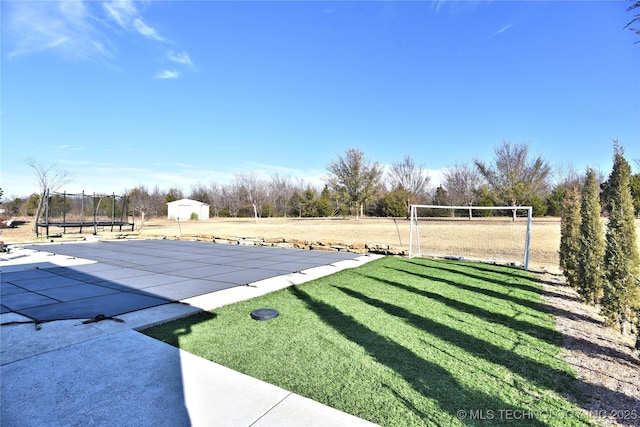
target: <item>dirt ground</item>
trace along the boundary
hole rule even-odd
[[[563,338],[565,360],[576,370],[580,390],[585,398],[583,406],[605,425],[640,426],[640,362],[632,337],[625,337],[606,325],[596,309],[581,303],[575,291],[564,284],[558,268],[558,252],[560,237],[560,224],[558,219],[534,219],[531,232],[531,250],[530,269],[538,273],[543,284],[543,296],[549,311],[555,315],[558,330]],[[162,220],[147,221],[141,229],[120,231],[98,230],[98,235],[104,238],[178,238],[202,237],[269,238],[293,239],[311,242],[333,242],[341,244],[367,244],[376,243],[409,249],[409,221],[402,219],[397,220],[373,218],[357,219],[350,218],[312,219],[284,218],[258,219],[216,219],[181,222]],[[78,240],[84,237],[76,231],[54,237],[61,229],[51,228],[51,238],[36,238],[28,221],[16,227],[4,229],[1,238],[6,244]],[[448,234],[432,224],[430,228],[440,234],[437,240],[448,242],[466,240],[471,234],[469,224],[461,222],[457,228],[459,234]],[[493,237],[483,239],[505,240],[501,234],[507,225],[484,223]],[[93,228],[85,229],[85,235],[92,235]]]
[[[585,400],[583,407],[595,418],[607,426],[640,426],[640,360],[638,352],[634,349],[635,337],[621,335],[618,331],[606,325],[597,308],[581,303],[576,291],[565,285],[561,277],[547,274],[541,276],[544,290],[543,299],[547,302],[549,310],[556,317],[556,328],[562,336],[565,360],[572,366],[577,374],[579,388]]]

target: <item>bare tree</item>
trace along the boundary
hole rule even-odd
[[[70,181],[69,175],[67,171],[60,171],[54,164],[45,165],[35,160],[30,160],[26,163],[35,171],[40,195],[37,210],[36,208],[33,231],[38,236],[38,224],[40,216],[45,208],[47,199],[47,194],[58,190]]]
[[[640,22],[640,13],[636,13],[632,19],[629,23],[625,25],[625,28],[629,28],[630,30],[635,32],[638,35],[640,35],[640,28],[636,28],[635,25]],[[633,10],[640,9],[640,0],[636,0],[627,9],[628,12],[631,12]],[[638,44],[639,41],[634,42]]]
[[[241,197],[246,199],[247,202],[252,205],[255,221],[258,222],[259,213],[258,212],[258,207],[262,207],[263,203],[268,199],[268,187],[264,181],[258,178],[255,173],[242,173],[235,176],[236,186],[240,192]]]
[[[288,203],[294,192],[294,188],[288,176],[282,177],[276,173],[271,177],[270,192],[276,212],[283,212],[284,216],[287,216]]]
[[[528,159],[528,146],[523,144],[512,144],[506,141],[495,149],[495,160],[493,165],[489,165],[477,159],[473,161],[481,174],[498,197],[501,202],[513,207],[520,206],[534,195],[548,190],[548,180],[551,174],[551,168],[548,162],[539,156],[532,160]],[[513,209],[513,219],[515,220],[517,210]]]
[[[567,164],[556,167],[555,172],[555,181],[558,183],[555,185],[560,185],[574,188],[581,191],[585,178],[584,174],[578,172],[572,164]],[[596,176],[601,182],[603,181],[602,176]]]
[[[393,163],[390,168],[390,178],[392,189],[399,189],[405,191],[408,197],[405,204],[407,212],[409,213],[410,205],[427,192],[431,178],[425,170],[423,165],[416,166],[414,160],[407,154],[402,162]]]
[[[209,188],[205,185],[200,182],[195,183],[197,184],[192,185],[188,198],[199,201],[203,203],[210,204],[210,199]]]
[[[129,191],[126,192],[129,198],[129,203],[134,212],[134,216],[136,211],[139,212],[141,220],[138,229],[142,229],[144,227],[144,223],[146,215],[153,209],[154,205],[154,199],[147,189],[144,185],[140,185]]]
[[[213,209],[213,213],[214,217],[218,217],[220,208],[223,203],[222,192],[222,188],[219,184],[215,182],[211,182],[209,186],[209,193],[210,199],[209,203],[211,208]]]
[[[357,209],[362,210],[364,203],[373,196],[378,189],[383,172],[378,162],[373,163],[366,159],[363,151],[351,148],[347,150],[344,155],[330,162],[327,168],[330,174],[328,179],[328,183],[331,189],[343,197],[348,203],[351,211],[356,213],[356,217],[358,216]]]
[[[444,171],[442,185],[446,191],[452,205],[471,206],[478,201],[478,191],[483,183],[483,179],[478,169],[469,163],[456,163],[455,166]],[[472,210],[469,208],[469,219],[472,219]]]
[[[222,186],[220,194],[221,202],[224,207],[228,212],[229,216],[236,217],[238,216],[240,205],[240,198],[239,191],[234,182],[233,183]]]
[[[167,215],[168,208],[166,202],[166,192],[161,190],[158,186],[154,186],[154,188],[149,192],[150,202],[150,206],[149,213],[156,216],[161,215]]]
[[[217,184],[213,183],[208,186],[201,183],[202,182],[198,182],[192,186],[189,195],[190,199],[196,200],[209,205],[209,211],[213,206],[214,212],[214,216],[218,216],[218,210],[216,204],[220,202],[219,191]]]

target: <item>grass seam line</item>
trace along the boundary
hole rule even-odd
[[[279,401],[253,422],[249,425],[249,427],[253,426],[266,416],[274,409],[280,405],[285,400],[295,394],[292,392],[288,392],[288,394]]]

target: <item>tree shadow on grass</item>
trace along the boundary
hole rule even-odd
[[[540,302],[532,301],[519,298],[489,289],[464,284],[459,281],[452,280],[408,270],[404,269],[387,267],[398,272],[409,274],[415,276],[431,281],[435,281],[474,292],[501,299],[533,309],[538,311],[542,310],[555,316],[561,316],[570,319],[584,321],[601,325],[602,323],[592,317],[572,312]],[[611,356],[637,364],[638,362],[632,359],[629,355],[611,348],[602,346],[596,343],[575,337],[570,337],[570,340],[579,341],[593,351],[606,356]],[[555,343],[561,346],[561,339],[566,335],[556,332],[558,339]],[[425,267],[439,269],[444,269],[439,266],[416,264]],[[515,319],[510,319],[508,324],[497,319],[495,320],[511,326]],[[458,273],[457,270],[444,268],[445,272]],[[547,342],[554,343],[550,340],[552,335],[548,335]],[[506,282],[498,284],[505,286],[511,286]],[[481,280],[481,276],[475,276],[472,278]],[[471,310],[481,310],[477,306]],[[472,314],[479,315],[472,311],[466,311]],[[465,277],[468,273],[459,273]],[[483,280],[488,281],[496,282],[490,279]],[[384,280],[379,278],[374,278],[377,280]],[[459,301],[455,304],[461,304]]]
[[[406,320],[412,325],[453,344],[463,349],[467,352],[494,364],[498,364],[519,375],[531,383],[555,392],[572,400],[581,396],[580,390],[587,390],[591,396],[600,396],[612,402],[627,402],[633,398],[623,393],[576,379],[565,372],[496,346],[470,335],[434,321],[410,312],[403,308],[367,296],[357,291],[345,287],[333,286],[349,296],[356,298],[371,306],[381,309],[393,316]],[[556,422],[563,425],[569,420],[573,426],[580,422],[577,418],[578,414],[574,412],[571,420],[564,419],[569,413],[566,409],[556,408],[544,408],[543,411],[552,418],[549,422]],[[630,404],[623,407],[626,412],[619,408],[608,408],[604,413],[619,413],[618,424],[631,426],[636,425],[637,419],[630,417],[626,419],[624,413],[629,413]],[[603,411],[598,407],[594,407],[586,402],[579,402],[581,406],[588,410],[595,411]],[[527,386],[514,381],[514,386],[527,393]],[[585,424],[590,424],[583,415],[580,420]],[[526,425],[532,425],[531,420],[527,420]]]
[[[374,276],[364,275],[371,279],[415,294],[422,297],[440,302],[440,303],[464,313],[470,314],[486,321],[494,323],[498,323],[536,338],[552,344],[558,344],[560,341],[559,334],[553,329],[547,328],[503,314],[487,310],[483,308],[444,296],[440,294],[421,289],[398,282],[380,278]]]
[[[490,297],[500,299],[538,311],[542,308],[547,312],[555,310],[560,314],[568,318],[574,319],[578,319],[592,323],[597,322],[592,318],[560,309],[556,309],[548,305],[538,301],[520,298],[516,296],[479,286],[472,286],[464,283],[460,280],[455,281],[432,275],[425,274],[405,269],[394,268],[395,270],[429,280],[443,283],[473,292],[483,294]],[[426,264],[411,263],[417,266],[424,268],[433,269],[460,276],[486,283],[488,282],[502,287],[506,290],[524,285],[521,283],[514,283],[504,280],[500,280],[496,278],[485,277],[438,264]],[[536,287],[536,294],[543,292]],[[493,273],[501,274],[492,269]],[[528,285],[527,290],[532,285]]]
[[[578,297],[546,290],[535,286],[529,285],[527,282],[531,282],[553,286],[559,286],[558,282],[543,279],[540,274],[537,274],[525,271],[518,267],[504,266],[500,266],[500,268],[505,270],[505,272],[498,271],[486,265],[474,263],[459,263],[455,263],[455,264],[465,268],[471,268],[483,272],[503,274],[508,274],[511,276],[517,276],[526,280],[525,283],[519,282],[515,285],[520,287],[527,286],[527,290],[544,295],[551,296],[574,302],[579,302],[580,298]]]
[[[567,373],[503,348],[484,340],[433,320],[413,313],[403,308],[365,295],[357,291],[342,287],[335,287],[350,296],[356,298],[369,305],[383,310],[389,315],[406,320],[410,324],[418,329],[423,330],[443,340],[454,344],[468,353],[494,364],[500,365],[541,387],[557,391],[561,393],[569,393],[573,395],[577,392],[573,386],[574,378]]]
[[[298,287],[292,287],[291,292],[326,323],[342,334],[346,338],[364,348],[370,356],[380,363],[395,371],[417,392],[426,398],[435,399],[446,415],[424,413],[417,408],[404,402],[410,411],[416,413],[425,420],[425,424],[446,425],[452,423],[457,417],[459,411],[482,410],[487,411],[516,410],[525,411],[529,408],[513,406],[496,397],[465,387],[444,368],[419,357],[415,353],[368,328],[329,304],[314,298]],[[505,425],[521,425],[522,420],[493,420]],[[487,425],[486,420],[464,420],[470,425]],[[527,420],[529,426],[542,426],[546,424],[536,419]]]
[[[575,302],[581,301],[579,297],[558,293],[551,291],[545,290],[529,284],[526,282],[531,282],[550,285],[558,287],[559,283],[551,281],[545,280],[538,274],[534,274],[521,269],[520,267],[504,266],[499,266],[501,270],[505,270],[505,272],[499,271],[490,265],[480,263],[468,262],[449,262],[452,264],[460,267],[464,269],[472,269],[477,270],[484,274],[488,273],[495,274],[508,274],[511,276],[515,276],[527,280],[524,283],[520,282],[514,284],[511,286],[525,287],[530,291],[543,295],[547,295]]]

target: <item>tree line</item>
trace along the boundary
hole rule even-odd
[[[588,169],[583,177],[576,176],[567,186],[563,200],[561,223],[560,265],[568,284],[576,289],[586,303],[600,307],[602,313],[610,324],[618,327],[623,334],[634,332],[637,336],[640,323],[640,256],[637,244],[637,236],[633,201],[630,165],[624,157],[624,150],[616,143],[614,147],[614,165],[605,186],[599,186],[597,175],[593,169]],[[605,226],[601,216],[603,195],[607,195],[605,201],[609,213]],[[636,340],[636,348],[640,349],[640,340]]]
[[[553,185],[551,165],[540,156],[530,157],[528,145],[505,142],[494,148],[494,158],[490,163],[475,159],[453,165],[443,172],[441,183],[436,187],[431,186],[431,179],[424,165],[419,164],[409,155],[394,163],[385,171],[379,163],[368,159],[363,151],[355,148],[348,149],[327,164],[327,180],[321,188],[303,180],[275,174],[268,179],[260,178],[253,172],[236,174],[230,183],[195,183],[187,192],[177,187],[165,189],[140,184],[124,192],[129,198],[129,206],[138,216],[147,218],[167,215],[167,203],[182,198],[194,199],[210,205],[210,215],[215,217],[323,217],[352,215],[359,216],[403,217],[408,215],[410,204],[429,204],[451,206],[532,206],[534,216],[560,216],[566,192],[571,187],[575,172],[560,173]],[[45,167],[36,162],[30,162],[37,176],[40,192],[23,198],[19,197],[3,202],[4,211],[15,216],[35,216],[43,210],[42,201],[46,190],[55,191],[68,182],[67,175],[49,166]],[[640,173],[631,176],[632,200],[636,214],[640,213]],[[608,182],[603,182],[602,210],[608,213]],[[440,215],[450,213],[438,211]]]

